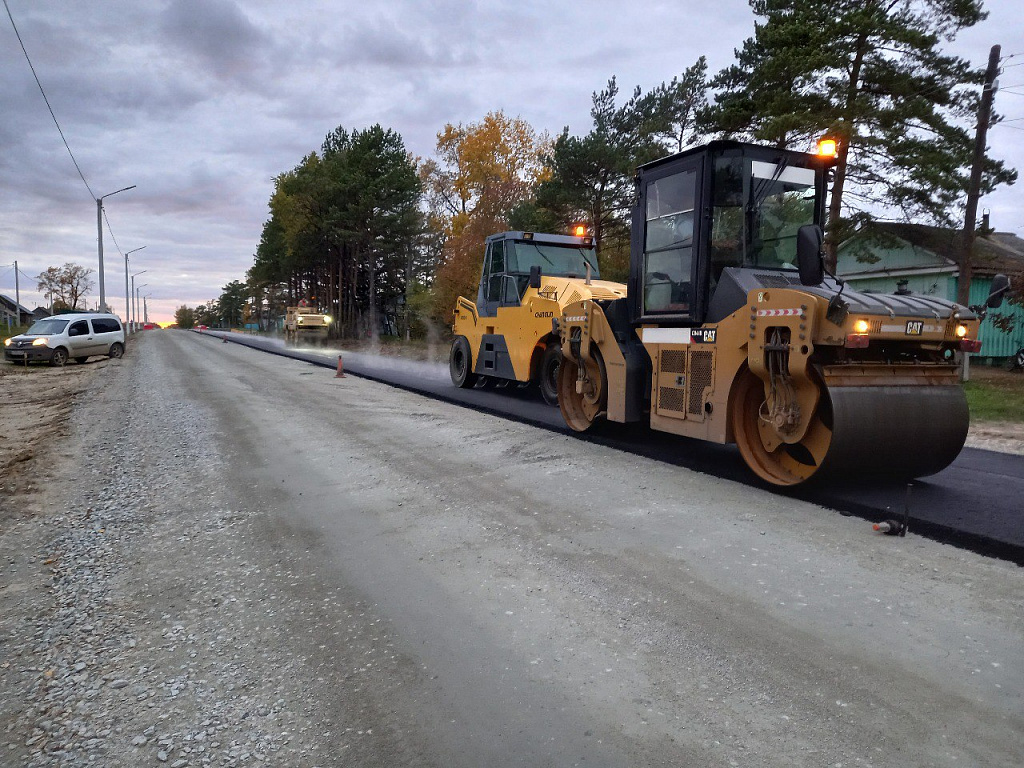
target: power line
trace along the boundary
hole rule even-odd
[[[3,0],[4,5],[20,45],[31,70],[38,87],[65,146],[84,184],[93,200],[97,199],[96,198],[72,152],[46,95],[42,85],[29,56],[13,18],[7,0]]]
[[[102,209],[103,217],[107,227],[107,230],[119,254],[123,257],[124,255],[119,246],[114,235],[107,216],[106,210],[105,208]]]

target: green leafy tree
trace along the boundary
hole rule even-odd
[[[248,303],[250,292],[246,283],[236,280],[231,282],[222,289],[222,293],[217,302],[218,315],[226,326],[230,327],[242,324],[244,317],[244,309]]]
[[[38,285],[37,289],[48,296],[52,307],[55,311],[80,309],[79,303],[84,301],[84,297],[93,288],[93,283],[90,277],[94,270],[69,262],[60,267],[49,267],[37,276]]]
[[[784,147],[808,148],[812,139],[827,133],[840,140],[825,243],[828,263],[834,269],[837,245],[856,228],[870,223],[874,212],[884,210],[901,218],[948,226],[956,221],[964,201],[973,139],[965,128],[975,113],[982,74],[960,58],[942,53],[939,45],[985,17],[980,0],[750,0],[757,18],[754,35],[736,52],[737,62],[720,73],[711,84],[721,89],[704,118],[708,126],[729,135],[738,134]],[[1017,174],[990,159],[984,183],[985,191],[1014,180]]]
[[[175,322],[180,329],[191,329],[195,327],[196,323],[196,316],[194,310],[185,305],[177,307],[174,314]]]
[[[194,309],[195,323],[198,325],[205,325],[209,327],[213,327],[221,325],[220,309],[217,301],[211,300],[203,304],[198,306]]]

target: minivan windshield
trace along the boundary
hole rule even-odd
[[[66,327],[69,321],[64,319],[46,318],[35,322],[26,332],[26,335],[49,335],[61,333]]]

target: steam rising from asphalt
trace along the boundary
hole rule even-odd
[[[342,355],[345,369],[354,373],[399,372],[425,380],[440,381],[449,381],[449,373],[447,364],[414,360],[388,355],[352,351],[345,348],[331,345],[312,345],[308,346],[286,345],[283,339],[269,338],[264,337],[264,342],[290,351],[323,358],[336,362],[338,355]],[[428,349],[432,358],[436,348],[436,344],[432,344]]]

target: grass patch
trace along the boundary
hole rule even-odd
[[[1024,423],[1024,373],[1012,373],[996,369],[976,367],[971,369],[971,381],[964,384],[972,420]]]

